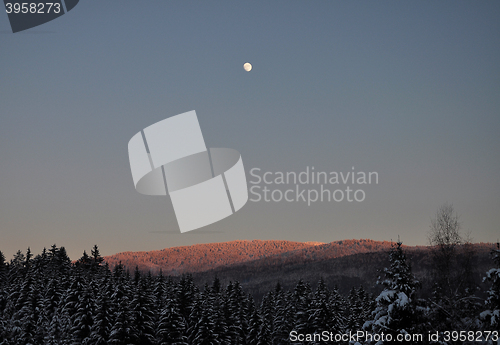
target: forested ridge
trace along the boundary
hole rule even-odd
[[[72,263],[63,247],[53,246],[35,257],[29,250],[25,254],[19,251],[9,263],[0,253],[0,344],[146,344],[241,344],[245,345],[291,344],[290,331],[311,335],[324,331],[340,334],[362,330],[373,333],[404,334],[451,331],[455,330],[473,332],[498,330],[500,314],[500,248],[492,249],[491,268],[484,275],[488,285],[486,298],[476,297],[477,287],[465,284],[450,295],[440,286],[436,285],[431,298],[419,296],[421,283],[417,280],[401,243],[392,244],[388,257],[388,263],[379,279],[382,292],[372,297],[362,286],[354,286],[348,294],[339,293],[338,288],[322,281],[310,283],[299,278],[293,288],[285,289],[279,283],[258,300],[246,292],[238,281],[223,283],[215,277],[204,285],[198,286],[189,274],[178,277],[144,274],[137,269],[132,273],[119,264],[111,270],[100,255],[96,245],[90,255],[84,254],[80,259]],[[325,342],[311,340],[293,343],[314,344]],[[447,343],[466,344],[466,340]],[[466,276],[461,273],[460,280],[466,281]],[[360,341],[361,345],[376,343]]]
[[[125,252],[103,257],[111,269],[120,263],[132,272],[137,266],[142,273],[150,272],[155,276],[161,269],[164,275],[179,276],[184,273],[190,273],[198,286],[218,276],[224,284],[233,281],[239,281],[247,293],[251,293],[259,301],[268,291],[273,289],[278,280],[285,289],[292,289],[300,278],[315,283],[322,277],[328,286],[337,285],[340,293],[348,294],[352,286],[363,285],[366,291],[372,293],[379,293],[381,288],[375,284],[380,270],[387,264],[387,253],[394,242],[365,239],[351,239],[328,243],[298,242],[271,240],[234,241],[228,242],[199,244],[188,246],[167,248],[162,250],[139,252]],[[421,292],[428,297],[433,287],[433,267],[432,248],[428,246],[404,246],[410,257],[415,275],[422,283]],[[485,243],[470,244],[473,250],[472,278],[480,285],[485,272],[491,265],[489,253],[493,245]],[[460,250],[458,255],[465,255]]]
[[[136,252],[124,252],[104,257],[105,261],[112,267],[120,263],[128,267],[134,267],[138,266],[141,271],[151,271],[154,275],[161,269],[164,274],[177,275],[184,273],[201,272],[231,265],[249,263],[262,267],[309,262],[334,258],[355,254],[389,250],[392,242],[386,241],[376,241],[368,239],[345,240],[328,243],[312,242],[298,242],[278,240],[239,240],[227,242],[198,244],[186,246],[167,248],[160,250]]]

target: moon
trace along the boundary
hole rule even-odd
[[[252,70],[252,66],[251,64],[247,62],[247,63],[244,64],[243,67],[245,71],[250,72]]]

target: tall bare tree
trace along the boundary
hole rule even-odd
[[[436,217],[431,220],[430,231],[428,235],[429,243],[433,248],[435,277],[434,278],[440,289],[446,295],[451,296],[456,285],[455,279],[456,275],[453,271],[457,252],[457,247],[465,242],[461,234],[461,225],[459,221],[459,217],[451,204],[445,204],[437,209]]]
[[[453,248],[457,245],[461,244],[463,240],[460,232],[461,230],[461,225],[459,221],[459,217],[454,210],[453,206],[450,204],[443,204],[438,210],[434,219],[432,218],[429,236],[429,240],[431,245],[439,246],[445,248]]]
[[[432,219],[428,236],[432,251],[434,291],[434,295],[431,301],[431,317],[434,321],[434,326],[443,329],[454,326],[463,329],[471,330],[475,327],[469,316],[474,314],[478,306],[477,298],[473,296],[477,284],[474,279],[473,270],[475,255],[472,240],[468,234],[462,234],[459,218],[452,205],[446,204],[439,208],[434,219]]]

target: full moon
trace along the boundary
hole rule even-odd
[[[251,64],[247,62],[247,63],[244,64],[243,67],[245,71],[250,72],[252,70],[252,66]]]

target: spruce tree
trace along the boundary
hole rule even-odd
[[[25,345],[38,343],[40,339],[37,339],[37,323],[39,315],[41,300],[40,293],[40,289],[35,279],[32,275],[32,271],[29,271],[24,282],[21,287],[21,292],[16,303],[18,310],[13,316],[14,328],[11,338],[16,344]]]
[[[249,328],[246,340],[247,345],[257,345],[261,324],[261,319],[258,310],[255,306],[254,300],[250,296],[248,297],[249,303]]]
[[[273,340],[273,344],[279,345],[288,343],[289,334],[293,327],[295,309],[291,307],[293,303],[292,298],[292,294],[288,291],[284,291],[278,282],[274,291],[273,302],[273,321],[272,323],[273,327],[272,332]]]
[[[6,279],[6,274],[7,268],[5,264],[5,258],[4,254],[0,251],[0,343],[3,341],[5,334],[6,321],[4,315],[4,310],[6,306],[7,302],[7,293],[5,289],[7,284]]]
[[[395,246],[392,247],[389,255],[390,267],[385,269],[385,279],[380,283],[384,285],[384,289],[376,299],[376,308],[372,315],[373,319],[365,323],[364,329],[380,335],[382,332],[393,335],[395,339],[398,334],[414,333],[419,317],[416,304],[415,293],[420,284],[415,278],[412,273],[411,266],[408,264],[407,259],[402,247],[402,243],[398,242]]]
[[[130,312],[129,285],[128,285],[130,277],[125,276],[120,273],[114,272],[116,273],[115,278],[114,291],[111,297],[112,304],[114,308],[114,319],[111,327],[109,339],[109,344],[114,344],[118,345],[127,344],[131,344],[133,340],[131,325],[132,316]]]
[[[219,343],[222,345],[228,345],[232,344],[232,335],[235,334],[228,329],[228,320],[231,319],[229,315],[230,305],[229,296],[224,293],[224,289],[219,284],[219,287],[216,283],[209,287],[206,284],[204,295],[208,297],[211,307],[212,305],[214,324],[215,322],[215,328],[214,330],[217,335]],[[244,345],[246,344],[245,339],[242,339],[241,344]],[[217,280],[213,281],[216,282]]]
[[[237,280],[234,284],[230,282],[227,288],[228,300],[228,314],[226,319],[228,330],[231,340],[231,344],[240,344],[244,345],[244,340],[246,337],[246,330],[243,329],[244,315],[244,302],[245,296],[241,288],[241,286]]]
[[[91,260],[92,264],[91,265],[93,270],[99,269],[98,268],[104,260],[101,256],[97,245],[94,245],[94,246],[91,251]]]
[[[311,289],[309,284],[300,279],[296,286],[294,290],[293,300],[294,316],[294,325],[293,329],[299,333],[303,334],[312,333],[311,312]]]
[[[337,333],[341,333],[345,330],[347,321],[345,315],[347,308],[347,303],[339,292],[337,286],[334,286],[330,294],[328,306],[333,318],[331,322],[330,330]]]
[[[492,258],[496,267],[493,268],[488,271],[484,280],[491,284],[485,304],[487,309],[481,313],[481,319],[485,320],[485,330],[496,330],[500,329],[500,244],[497,242],[497,249],[492,251]]]
[[[110,274],[109,270],[106,270],[103,277],[98,282],[100,288],[97,292],[96,298],[94,300],[94,307],[95,313],[90,331],[89,339],[88,343],[95,345],[107,345],[113,322],[113,315],[111,301],[111,297],[113,293],[111,282]]]
[[[78,300],[75,306],[75,313],[70,317],[71,323],[71,335],[73,343],[78,344],[84,343],[89,340],[87,339],[91,333],[91,328],[93,324],[94,305],[93,301],[93,297],[91,293],[89,284],[85,282],[82,293],[78,296]]]
[[[2,287],[6,282],[6,272],[7,268],[5,262],[5,258],[4,254],[0,251],[0,287]]]
[[[311,331],[315,333],[320,333],[325,330],[331,330],[334,326],[333,319],[334,321],[334,316],[330,307],[329,304],[330,291],[328,289],[323,279],[321,278],[315,291],[313,300],[312,300],[310,312],[309,311],[311,322]]]
[[[215,331],[215,326],[213,317],[214,313],[210,301],[202,299],[197,302],[201,304],[201,317],[196,323],[193,329],[192,339],[194,344],[203,345],[221,345],[218,339],[218,335]],[[195,319],[190,321],[195,322]]]
[[[186,324],[180,312],[176,298],[168,298],[164,307],[160,312],[159,323],[157,329],[156,337],[158,345],[188,345],[187,338],[185,334],[186,330]]]
[[[139,278],[138,284],[133,287],[133,296],[130,305],[130,310],[132,319],[131,322],[131,327],[133,331],[132,343],[139,345],[153,345],[155,335],[154,326],[153,301],[151,292],[142,278]]]
[[[62,294],[60,287],[59,281],[54,278],[50,278],[43,292],[41,303],[41,310],[38,323],[40,328],[44,331],[43,336],[46,342],[53,344],[55,342],[50,342],[51,338],[53,341],[56,335],[50,333],[52,329],[55,325],[53,323],[54,319],[54,315],[58,312],[58,307],[60,303]],[[61,331],[58,328],[56,332]]]
[[[61,299],[59,308],[61,312],[60,315],[60,325],[59,323],[61,338],[64,344],[71,344],[73,341],[73,326],[74,316],[77,312],[79,305],[80,296],[81,296],[84,290],[84,283],[82,277],[78,274],[70,277],[70,284],[64,293]]]
[[[260,328],[256,345],[272,345],[272,333],[269,324],[263,322]]]
[[[360,326],[362,327],[364,324],[370,317],[372,313],[375,308],[375,302],[373,296],[365,291],[363,287],[364,286],[360,286],[357,292],[358,298],[360,302],[361,307]]]
[[[24,265],[26,262],[26,258],[24,254],[23,254],[21,250],[18,250],[14,256],[10,263],[14,268],[19,270],[24,267]]]

